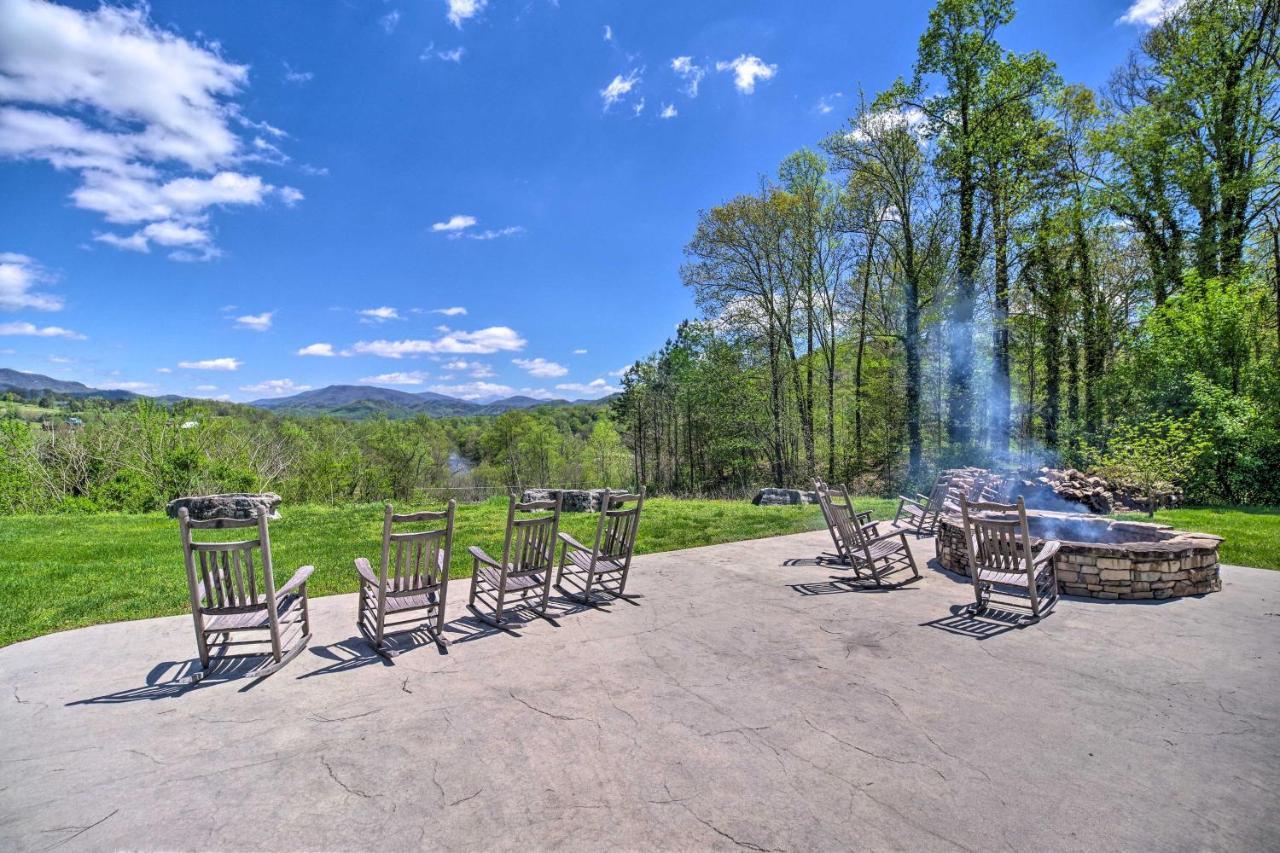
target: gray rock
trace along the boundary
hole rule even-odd
[[[795,489],[763,488],[752,499],[753,504],[759,506],[777,506],[808,504],[817,503],[816,494],[811,491],[804,491]]]
[[[228,519],[241,520],[255,519],[258,506],[266,506],[271,520],[280,518],[278,508],[282,499],[277,493],[230,493],[214,495],[181,497],[169,502],[166,507],[166,513],[171,518],[176,518],[180,509],[186,507],[192,520]]]
[[[525,489],[521,497],[521,502],[554,500],[557,494],[562,495],[561,512],[596,512],[600,510],[601,496],[607,490],[601,489],[586,490],[554,489]]]

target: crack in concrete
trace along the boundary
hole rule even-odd
[[[99,820],[82,827],[71,826],[52,828],[43,832],[64,832],[72,829],[76,830],[73,834],[43,849],[50,850],[63,845],[79,837],[87,832],[104,823],[119,812],[118,807]]]
[[[315,722],[328,723],[339,722],[366,717],[380,712],[382,708],[377,708],[357,714],[333,718],[326,717],[318,712],[314,712],[308,716]]]
[[[364,799],[374,799],[374,796],[358,788],[355,788],[342,781],[336,774],[326,757],[322,753],[319,757],[320,762],[326,770],[330,778],[340,787],[349,794],[353,794]]]
[[[921,762],[909,759],[902,759],[880,754],[845,740],[814,724],[808,717],[804,717],[803,721],[814,730],[849,748],[873,758],[900,765],[912,765],[926,768],[939,776],[942,780],[946,781],[947,777],[937,768]]]
[[[588,721],[587,718],[575,717],[551,712],[536,706],[515,694],[513,690],[508,690],[509,696],[513,699],[531,710],[553,719],[564,721]]]

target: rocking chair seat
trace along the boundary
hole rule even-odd
[[[867,549],[870,553],[871,559],[874,560],[887,556],[903,549],[902,541],[893,534],[889,534],[891,538],[882,538],[868,545]],[[863,555],[861,551],[855,548],[852,553],[855,558],[861,558]]]
[[[209,633],[218,633],[230,630],[239,630],[269,627],[269,613],[265,604],[260,607],[238,612],[224,613],[208,610],[204,610],[204,632]],[[302,595],[286,595],[277,598],[277,621],[283,621],[292,613],[301,611]]]
[[[574,566],[583,570],[588,570],[591,565],[591,554],[590,549],[584,550],[573,550],[568,553],[568,559]],[[610,558],[598,557],[595,564],[595,570],[597,574],[603,574],[614,571],[620,571],[625,567],[622,561]]]
[[[543,586],[543,577],[540,573],[521,575],[508,575],[506,581],[506,590],[515,591]],[[476,573],[495,589],[499,587],[502,577],[500,568],[484,565],[480,565]]]

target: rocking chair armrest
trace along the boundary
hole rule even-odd
[[[856,519],[864,528],[876,522],[872,522],[872,511],[865,511],[856,513]]]
[[[478,563],[483,563],[494,568],[501,568],[501,565],[487,554],[480,546],[469,546],[468,551]]]
[[[922,500],[918,500],[900,495],[900,503],[899,512],[905,504],[909,504],[923,510],[927,510],[928,499],[923,496],[918,496]]]
[[[1056,554],[1062,546],[1062,542],[1057,540],[1051,540],[1045,542],[1042,548],[1033,557],[1032,561],[1034,565],[1042,564],[1051,560]]]
[[[560,531],[558,534],[558,538],[566,545],[582,551],[590,551],[591,549],[587,547],[566,532]]]
[[[864,541],[867,546],[883,541],[895,538],[901,537],[904,547],[909,547],[906,542],[905,535],[906,531],[895,529],[888,533]]]
[[[374,573],[368,560],[362,556],[354,559],[355,568],[361,581],[375,587],[380,586],[379,581]]]
[[[314,567],[307,565],[299,568],[285,585],[276,591],[277,597],[289,594],[296,588],[303,587],[308,579],[314,571]]]

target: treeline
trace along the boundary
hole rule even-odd
[[[143,398],[124,404],[76,403],[76,412],[31,422],[12,409],[0,415],[0,514],[104,511],[149,512],[182,495],[240,491],[277,491],[287,502],[331,504],[388,500],[473,499],[514,488],[557,485],[622,486],[630,482],[630,457],[603,406],[551,407],[508,412],[496,417],[458,419],[350,420],[282,417],[247,407],[191,401],[165,405]]]
[[[754,484],[801,485],[816,475],[874,490],[924,483],[939,466],[1054,462],[1126,472],[1141,480],[1176,481],[1196,500],[1280,502],[1280,129],[1276,0],[1190,0],[1147,33],[1101,92],[1063,81],[1048,56],[1009,52],[998,38],[1015,13],[1009,0],[941,0],[930,15],[911,74],[873,98],[863,98],[843,129],[786,159],[757,189],[701,213],[681,272],[704,316],[626,374],[614,412],[639,480],[661,491],[723,492]]]

